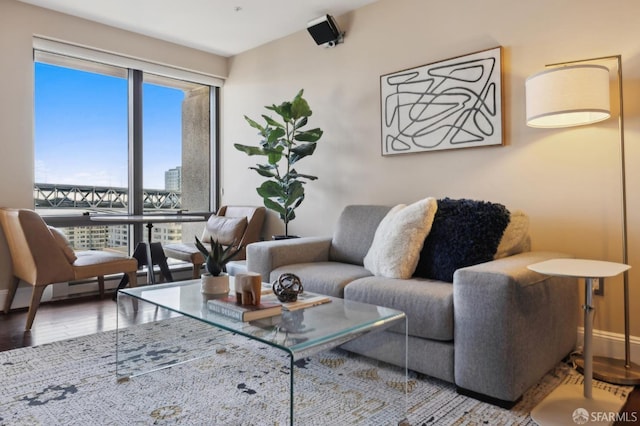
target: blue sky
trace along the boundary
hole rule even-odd
[[[35,69],[35,182],[40,183],[51,183],[127,187],[127,79],[80,71],[36,62]],[[164,172],[181,164],[181,112],[184,93],[180,90],[145,83],[143,93],[144,187],[150,189],[164,189]]]

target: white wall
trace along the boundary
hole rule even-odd
[[[510,0],[431,0],[382,0],[336,19],[346,32],[345,43],[332,49],[317,48],[305,30],[232,58],[224,91],[224,198],[224,203],[262,203],[254,189],[262,180],[247,168],[256,162],[233,148],[233,143],[256,143],[257,135],[243,120],[243,114],[256,118],[265,111],[262,106],[292,98],[301,87],[314,112],[310,124],[326,131],[314,156],[300,162],[297,169],[320,177],[307,186],[307,197],[289,231],[301,235],[330,235],[341,209],[347,204],[366,203],[392,204],[413,201],[426,196],[482,199],[525,210],[531,216],[531,232],[534,249],[569,252],[579,257],[621,260],[620,170],[616,119],[595,126],[557,130],[532,129],[525,126],[524,83],[527,76],[543,69],[545,64],[620,54],[623,60],[626,125],[629,211],[630,263],[640,268],[640,215],[634,213],[640,206],[638,90],[640,73],[640,28],[637,24],[640,4],[633,0],[606,2],[589,0],[518,2]],[[505,146],[444,151],[389,157],[381,157],[379,77],[388,73],[495,47],[503,46],[503,71]],[[612,279],[607,285],[605,298],[597,298],[596,329],[623,332],[621,279]],[[632,312],[640,312],[640,270],[631,271]],[[265,237],[283,230],[272,214]],[[640,336],[640,313],[633,316],[631,332]]]

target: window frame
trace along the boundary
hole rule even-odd
[[[128,193],[128,214],[143,214],[143,200],[142,152],[143,148],[142,125],[142,105],[143,75],[155,75],[175,80],[209,86],[209,163],[210,167],[209,204],[209,212],[189,212],[209,215],[219,209],[220,197],[220,136],[219,131],[220,107],[220,90],[223,84],[223,80],[213,76],[188,70],[97,50],[34,36],[33,43],[33,63],[40,62],[91,72],[121,76],[116,69],[125,70],[127,74],[128,90]],[[62,215],[42,216],[47,224],[58,227],[95,226],[87,214],[78,213],[71,215]],[[129,240],[132,246],[144,240],[143,224],[136,224]]]

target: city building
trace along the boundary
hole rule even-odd
[[[175,167],[175,168],[165,171],[165,190],[172,191],[181,191],[182,185],[182,167],[180,166]]]

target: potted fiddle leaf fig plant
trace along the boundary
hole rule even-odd
[[[229,293],[229,276],[224,272],[227,263],[241,251],[241,247],[236,247],[232,244],[226,247],[212,238],[210,238],[210,248],[208,248],[195,236],[196,246],[205,258],[205,265],[207,272],[201,275],[201,281],[202,285],[201,292],[204,294],[216,295]]]
[[[258,146],[234,144],[234,147],[250,156],[256,155],[265,157],[266,162],[250,168],[266,179],[256,190],[263,199],[265,207],[276,212],[284,223],[285,238],[289,237],[289,224],[295,217],[295,209],[300,206],[305,197],[305,182],[316,180],[316,176],[300,173],[294,166],[302,159],[313,154],[316,148],[317,141],[321,138],[323,132],[320,128],[304,129],[312,112],[307,102],[303,97],[303,90],[300,90],[292,101],[285,101],[278,105],[265,106],[266,109],[272,111],[278,115],[280,119],[275,119],[267,115],[263,114],[264,125],[259,123],[246,116],[243,116],[250,126],[258,130],[261,139]]]

